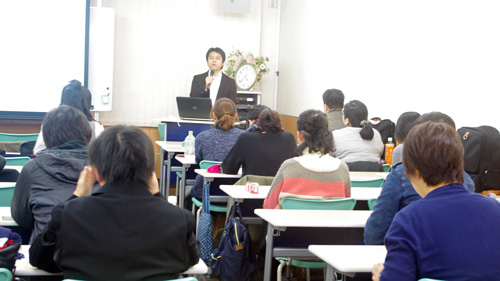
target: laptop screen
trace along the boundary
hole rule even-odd
[[[179,116],[182,119],[193,119],[212,120],[211,112],[212,108],[212,102],[210,98],[186,97],[180,96],[176,97]]]

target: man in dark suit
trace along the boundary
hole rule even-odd
[[[212,99],[212,103],[221,98],[228,98],[236,102],[236,85],[235,81],[223,73],[222,70],[226,57],[224,52],[221,48],[217,47],[215,48],[211,48],[207,51],[206,58],[209,71],[194,76],[191,88],[190,97],[204,97]]]

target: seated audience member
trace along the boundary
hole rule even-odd
[[[249,132],[256,131],[260,131],[261,128],[259,123],[258,118],[261,112],[265,109],[269,109],[270,108],[264,105],[255,105],[248,113],[248,114],[247,118],[249,123],[249,128],[246,130]]]
[[[420,116],[420,114],[416,112],[406,112],[401,114],[397,121],[395,129],[395,138],[396,144],[395,142],[396,147],[394,149],[392,159],[392,166],[402,162],[403,143],[408,133],[415,124],[415,122]]]
[[[242,176],[249,175],[275,176],[281,164],[286,160],[298,155],[294,135],[288,132],[283,132],[281,125],[279,113],[273,110],[265,109],[259,116],[258,120],[262,130],[255,132],[246,132],[240,135],[236,143],[223,161],[221,168],[224,173],[232,174],[236,174],[242,165]]]
[[[83,280],[169,280],[175,278],[199,260],[199,251],[194,233],[195,227],[195,219],[191,213],[168,203],[159,191],[157,179],[154,170],[154,152],[152,143],[148,136],[138,128],[121,125],[107,129],[89,145],[89,165],[83,169],[72,197],[64,204],[54,207],[48,226],[35,240],[30,249],[30,263],[34,266],[52,272],[64,272],[64,278]],[[90,196],[92,186],[96,180],[103,186]]]
[[[378,265],[373,272],[373,280],[417,280],[423,278],[430,278],[440,280],[498,280],[500,275],[500,267],[496,266],[500,256],[500,241],[497,236],[500,231],[500,205],[495,199],[467,191],[463,185],[464,150],[459,136],[454,128],[444,123],[427,122],[414,127],[408,135],[403,152],[403,163],[406,169],[406,173],[417,193],[423,198],[397,213],[385,239],[387,254],[384,264]]]
[[[344,115],[343,119],[346,127],[342,129],[333,131],[334,145],[334,156],[339,159],[347,163],[351,171],[379,171],[383,168],[380,163],[380,157],[384,149],[384,145],[379,132],[371,127],[368,117],[368,111],[366,106],[361,102],[357,100],[352,100],[344,106]]]
[[[319,199],[335,197],[349,197],[351,186],[348,167],[344,162],[329,155],[333,148],[333,138],[331,133],[328,128],[327,115],[318,110],[307,110],[300,114],[297,123],[297,136],[299,143],[299,152],[300,156],[284,161],[277,173],[271,186],[270,192],[264,202],[264,208],[274,209],[275,208],[281,208],[280,200],[285,197],[291,197],[313,199]]]
[[[82,86],[80,82],[76,80],[72,80],[70,83],[63,88],[62,92],[60,105],[67,105],[77,109],[82,112],[85,116],[91,128],[92,134],[91,140],[95,139],[104,129],[104,128],[98,121],[94,120],[90,112],[91,108],[91,103],[92,97],[90,91],[86,87]],[[36,154],[47,147],[44,141],[44,137],[42,133],[40,133],[36,142],[35,146],[33,150],[34,154]],[[43,123],[42,125],[42,131],[43,129]]]
[[[201,132],[196,138],[195,146],[196,162],[198,164],[203,160],[222,161],[226,156],[236,142],[238,138],[244,131],[233,126],[238,115],[236,106],[234,102],[227,98],[223,98],[216,101],[213,108],[213,118],[216,124],[215,128]],[[203,178],[200,174],[196,176],[196,181],[191,191],[191,196],[201,200],[203,191]]]
[[[368,245],[378,245],[383,244],[385,236],[396,214],[411,203],[422,198],[416,192],[406,174],[404,165],[401,163],[394,166],[388,175],[384,183],[381,193],[376,202],[373,212],[368,219],[364,231],[364,242]],[[455,129],[455,122],[447,115],[440,112],[433,112],[424,114],[415,121],[415,125],[427,122],[433,122],[446,123]],[[474,185],[473,181],[468,174],[464,171],[464,185],[467,190],[474,192]]]
[[[87,120],[81,112],[70,106],[63,105],[47,113],[42,130],[47,149],[38,153],[36,158],[29,160],[24,166],[16,183],[11,204],[12,216],[19,226],[33,230],[30,242],[43,230],[50,218],[53,207],[67,200],[73,192],[81,171],[87,163],[87,145],[91,138],[92,132]]]
[[[342,118],[343,114],[342,115],[342,110],[344,106],[344,96],[343,92],[337,89],[329,89],[324,92],[323,97],[324,107],[324,111],[327,115],[328,119],[328,130],[332,131],[344,128],[345,126]]]

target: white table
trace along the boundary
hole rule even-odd
[[[264,209],[256,209],[255,212],[261,218],[268,222],[266,250],[264,273],[264,281],[269,281],[271,276],[271,266],[272,258],[280,256],[295,257],[309,257],[314,256],[306,249],[299,248],[287,249],[274,249],[272,236],[278,236],[280,231],[286,231],[287,227],[299,227],[346,228],[364,228],[366,221],[373,211],[348,211],[318,210]]]
[[[13,219],[11,215],[11,208],[9,207],[0,207],[0,226],[18,226],[18,225]]]
[[[369,178],[367,179],[384,178],[384,181],[389,173],[390,172],[349,172],[351,180],[354,179],[364,179]]]
[[[241,178],[242,174],[242,170],[240,169],[239,168],[238,174],[233,174],[215,173],[211,173],[206,170],[208,169],[194,169],[195,172],[203,177],[203,185],[204,187],[206,183],[208,183],[212,182],[215,178],[232,178],[236,179]],[[211,203],[212,202],[227,202],[228,198],[227,196],[210,196]]]
[[[241,203],[245,200],[264,200],[269,192],[271,186],[267,186],[259,185],[259,193],[250,193],[245,190],[245,185],[221,185],[220,189],[230,196],[227,209],[230,210],[231,208],[236,202]],[[262,224],[262,219],[254,217],[244,217],[245,224]],[[229,214],[225,217],[227,218]]]
[[[358,201],[368,201],[368,200],[373,198],[377,199],[380,195],[382,188],[380,187],[351,187],[351,197],[356,199]]]
[[[166,181],[168,186],[170,183],[170,175],[172,170],[171,167],[171,159],[175,153],[184,153],[184,147],[182,146],[182,142],[166,141],[156,141],[156,144],[160,146],[161,150],[161,161],[160,184],[160,192],[167,198],[170,192],[166,192],[165,183],[165,173],[166,175]],[[168,170],[165,172],[165,163],[164,154],[167,153],[167,161],[166,165]]]
[[[20,173],[21,173],[23,166],[17,166],[7,165],[3,167],[5,168],[3,169],[14,169],[18,171]]]
[[[185,195],[186,177],[186,173],[190,166],[196,164],[196,163],[195,159],[187,159],[184,157],[178,155],[174,158],[182,164],[182,178],[180,181],[180,189],[178,190],[176,186],[176,196],[178,195],[179,200],[179,204],[177,205],[181,208],[184,208]]]
[[[30,245],[22,245],[20,251],[22,253],[25,255],[25,258],[20,260],[16,260],[16,269],[15,276],[35,276],[58,275],[62,275],[62,273],[50,273],[32,266],[29,262],[29,251]],[[181,274],[193,275],[194,274],[205,274],[209,271],[206,265],[200,258],[198,263]]]
[[[338,272],[342,274],[352,276],[358,272],[371,272],[375,264],[382,263],[384,262],[387,251],[384,245],[377,246],[359,245],[310,245],[308,248],[310,252],[317,256],[328,264],[326,276],[326,281],[333,281],[333,273]]]

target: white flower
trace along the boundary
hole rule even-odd
[[[260,67],[261,70],[265,70],[266,69],[266,65],[265,64],[261,64]]]

